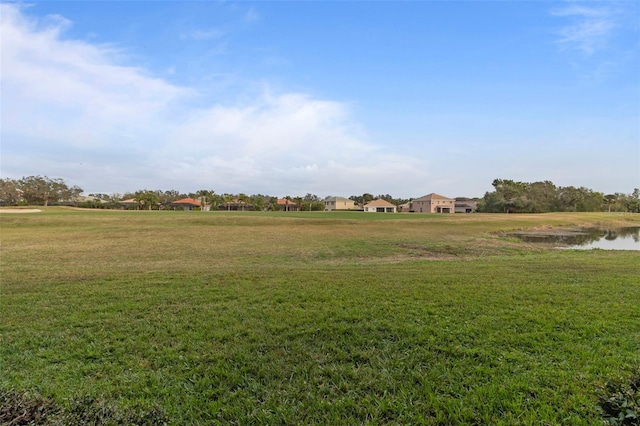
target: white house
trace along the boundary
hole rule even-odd
[[[396,213],[397,209],[395,205],[383,199],[377,199],[372,201],[364,206],[364,211],[369,212]]]

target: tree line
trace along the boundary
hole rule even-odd
[[[16,180],[7,178],[0,180],[0,205],[71,205],[90,208],[122,208],[121,201],[127,199],[134,199],[138,204],[132,208],[149,209],[167,208],[174,201],[185,198],[192,198],[213,206],[228,206],[234,204],[250,206],[252,210],[269,210],[273,211],[282,210],[286,207],[277,203],[278,197],[261,194],[248,195],[244,193],[233,194],[229,193],[218,194],[213,190],[200,190],[193,192],[183,193],[173,189],[169,190],[152,190],[144,189],[133,192],[107,194],[103,193],[92,193],[82,197],[83,190],[76,186],[69,187],[63,179],[57,178],[52,179],[45,176],[29,176]],[[318,195],[308,193],[303,196],[288,196],[282,197],[296,204],[297,208],[304,211],[323,211],[325,207],[324,202]],[[389,194],[382,194],[375,196],[370,193],[365,193],[361,195],[353,195],[348,198],[359,204],[365,204],[377,198],[382,198],[397,206],[410,200],[406,199],[395,198]]]
[[[9,179],[0,179],[0,202],[4,205],[17,205],[21,204],[32,205],[41,205],[46,206],[53,203],[58,203],[65,200],[72,200],[76,199],[82,194],[83,190],[76,186],[69,186],[62,178],[50,178],[46,176],[29,176],[17,180]]]
[[[353,195],[348,198],[352,200],[358,204],[364,205],[376,199],[383,199],[397,206],[404,204],[410,201],[409,199],[400,198],[396,198],[389,194],[380,194],[376,196],[370,193],[365,193],[361,195]]]
[[[176,190],[150,190],[146,189],[120,194],[93,193],[82,197],[83,190],[77,186],[69,186],[62,178],[50,178],[46,176],[29,176],[18,179],[0,179],[0,205],[72,205],[91,208],[122,208],[121,201],[125,199],[133,199],[137,203],[134,208],[148,209],[169,208],[170,203],[183,198],[193,198],[212,206],[250,206],[251,210],[267,211],[283,210],[287,208],[277,202],[278,197],[263,194],[225,193],[219,194],[211,189],[187,193],[182,193]],[[550,181],[532,182],[522,182],[506,179],[495,179],[492,183],[494,191],[486,192],[483,198],[477,200],[477,212],[500,213],[584,212],[591,211],[640,212],[640,191],[637,187],[631,194],[620,193],[606,194],[583,187],[557,186]],[[314,194],[308,193],[303,196],[289,196],[283,197],[297,204],[298,210],[309,211],[323,211],[325,206],[321,198]],[[371,192],[348,197],[361,206],[379,197],[397,206],[410,201],[409,199],[396,198],[387,193],[374,196]]]
[[[612,194],[606,194],[583,187],[578,188],[571,186],[564,187],[555,185],[551,181],[531,182],[522,182],[505,179],[496,179],[491,183],[495,190],[484,194],[477,207],[478,212],[501,213],[532,213],[555,212],[589,212],[593,211],[640,212],[640,190],[636,187],[631,194],[616,193]]]
[[[132,199],[138,204],[133,208],[148,209],[168,208],[172,202],[185,198],[192,198],[214,207],[234,204],[250,206],[254,210],[283,210],[283,206],[277,203],[278,197],[261,194],[248,195],[244,193],[233,194],[229,193],[218,194],[213,190],[199,190],[195,192],[184,193],[173,189],[169,190],[152,190],[144,189],[133,192],[107,194],[103,193],[93,193],[83,196],[83,189],[77,186],[70,186],[61,178],[50,178],[46,176],[31,176],[18,179],[0,178],[0,205],[16,206],[21,205],[73,205],[78,207],[97,208],[122,208],[121,200]],[[308,193],[303,196],[290,196],[284,197],[295,203],[300,210],[315,211],[324,210],[324,202],[316,195]]]

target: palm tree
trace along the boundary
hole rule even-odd
[[[159,202],[159,198],[157,194],[153,191],[144,190],[137,194],[134,199],[142,206],[143,205],[148,206],[148,210],[152,210],[153,205],[157,205]]]

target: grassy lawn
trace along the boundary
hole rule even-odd
[[[421,215],[346,213],[283,213],[88,211],[50,208],[40,213],[0,215],[1,261],[0,390],[46,398],[69,413],[82,404],[107,413],[113,424],[126,423],[122,413],[136,413],[153,424],[153,412],[171,424],[496,424],[513,425],[602,424],[597,400],[607,380],[630,377],[640,369],[640,252],[560,250],[521,242],[502,236],[504,231],[582,224],[640,222],[638,215],[576,214],[506,215]]]

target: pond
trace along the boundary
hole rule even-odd
[[[513,233],[508,235],[516,237],[523,241],[536,243],[557,244],[562,248],[573,249],[593,249],[618,250],[640,250],[640,226],[632,226],[630,227],[606,228],[576,228],[557,230],[553,230],[545,232],[533,232]]]

